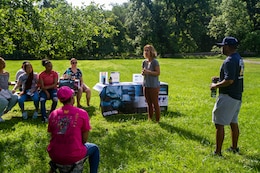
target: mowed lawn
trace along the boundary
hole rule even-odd
[[[100,100],[98,92],[92,89],[91,106],[85,107],[91,118],[92,130],[89,137],[89,142],[97,143],[100,148],[100,160],[99,173],[142,173],[199,172],[260,172],[260,149],[259,145],[260,133],[260,58],[246,58],[245,65],[245,83],[242,107],[239,117],[240,131],[239,146],[241,151],[240,155],[224,152],[222,157],[215,157],[211,155],[215,146],[215,127],[211,120],[211,112],[216,99],[210,97],[209,87],[212,76],[218,76],[223,59],[209,57],[197,59],[181,59],[159,58],[161,70],[160,80],[169,84],[168,111],[163,113],[159,124],[147,121],[147,114],[136,114],[114,115],[107,117],[103,117],[99,106]],[[28,121],[22,119],[18,103],[9,113],[3,116],[6,121],[0,124],[0,173],[46,173],[49,168],[48,163],[50,159],[46,151],[49,140],[49,136],[47,132],[47,124],[43,124],[40,117],[36,120],[32,120],[30,113]],[[133,59],[131,60],[78,60],[78,66],[83,72],[85,82],[92,88],[99,81],[99,72],[104,71],[109,72],[116,71],[120,72],[120,82],[132,81],[132,73],[140,73],[142,59]],[[20,68],[23,60],[15,61],[7,60],[5,70],[11,74],[10,80],[14,81],[16,71]],[[53,69],[62,74],[70,64],[69,60],[53,60]],[[226,127],[223,150],[231,146],[230,129]],[[44,70],[40,60],[31,61],[34,71],[39,73]],[[32,115],[34,108],[32,102],[26,102],[25,107]],[[83,106],[86,106],[86,100],[84,96],[81,101]],[[85,163],[84,173],[88,172],[88,163]],[[50,109],[50,100],[46,107]],[[58,107],[62,105],[59,102]]]

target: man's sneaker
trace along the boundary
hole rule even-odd
[[[1,116],[0,118],[0,122],[4,122],[6,120],[2,119],[2,118]]]
[[[239,153],[239,148],[235,148],[231,147],[226,150],[228,152],[233,152],[234,154]]]
[[[22,116],[25,121],[28,117],[28,115],[26,111],[22,113]]]
[[[38,112],[36,110],[33,114],[33,117],[31,118],[36,119],[38,118]]]

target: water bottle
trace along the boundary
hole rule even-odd
[[[106,80],[106,76],[105,78],[104,75],[102,80],[104,81],[102,81],[105,86]]]
[[[214,98],[216,97],[216,89],[211,89],[211,97]]]
[[[67,71],[68,79],[71,79],[71,72],[69,70]]]
[[[112,84],[112,77],[110,76],[109,80],[109,84]]]
[[[215,98],[217,93],[217,89],[211,89],[211,97]],[[213,78],[212,81],[212,83],[217,83],[218,82],[218,78]]]

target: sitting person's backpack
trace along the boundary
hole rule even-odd
[[[74,80],[64,79],[60,79],[59,82],[59,87],[66,86],[70,87],[71,89],[75,89],[75,81]]]

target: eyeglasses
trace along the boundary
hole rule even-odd
[[[77,62],[71,62],[71,64],[77,64]]]

